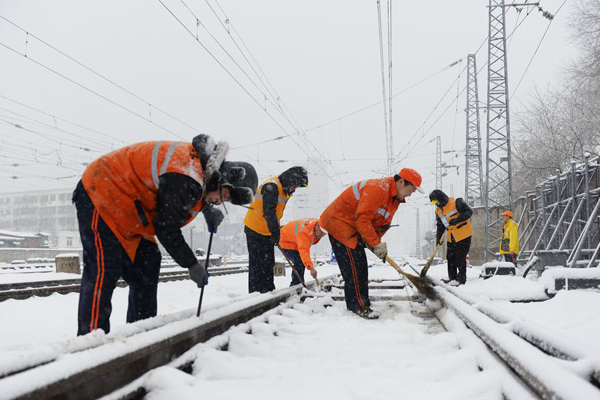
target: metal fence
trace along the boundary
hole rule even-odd
[[[572,163],[569,170],[552,177],[537,186],[535,191],[527,192],[525,209],[519,220],[519,229],[521,241],[521,249],[518,260],[526,265],[532,264],[538,260],[540,255],[556,253],[566,254],[566,267],[597,267],[600,250],[600,226],[599,222],[600,200],[600,157],[596,156],[581,164]]]

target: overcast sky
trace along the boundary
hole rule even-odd
[[[189,140],[200,131],[228,141],[233,149],[228,158],[252,161],[262,178],[314,157],[333,161],[328,169],[330,197],[336,197],[343,187],[362,179],[383,175],[386,155],[383,109],[381,104],[345,118],[341,117],[382,100],[377,1],[311,1],[184,0],[144,0],[88,2],[70,0],[40,1],[3,0],[0,4],[0,15],[27,31],[30,35],[0,18],[0,90],[0,192],[75,186],[86,163],[113,148],[144,140]],[[444,160],[460,166],[444,178],[444,189],[461,196],[464,188],[465,96],[452,103],[466,84],[464,69],[467,55],[478,50],[488,33],[487,0],[392,2],[393,94],[435,74],[432,78],[393,98],[393,130],[394,152],[407,156],[396,167],[413,167],[422,173],[426,192],[435,185],[435,136],[441,136],[443,150],[459,151],[444,154]],[[571,0],[560,10],[511,103],[514,112],[535,85],[542,88],[555,80],[572,53],[567,37]],[[512,32],[517,22],[522,22],[509,45],[509,90],[512,94],[549,23],[536,9],[528,16],[512,9],[507,12],[507,32]],[[271,97],[235,46],[246,45],[277,93]],[[144,100],[124,92],[37,40],[42,40]],[[540,5],[554,14],[565,0],[545,0]],[[486,69],[479,75],[480,101],[486,101]],[[487,43],[476,53],[479,68],[487,62]],[[255,144],[288,134],[292,137],[261,144]],[[223,46],[243,69],[239,69],[219,45]],[[412,204],[426,204],[424,197],[415,197]],[[56,118],[26,108],[13,101],[35,108]],[[277,104],[286,110],[285,117],[277,112]],[[482,136],[485,132],[485,113],[482,117]],[[446,96],[434,112],[434,107],[447,91]],[[179,121],[164,115],[161,110],[175,116]],[[169,13],[170,9],[189,32]],[[297,127],[308,131],[297,136]]]

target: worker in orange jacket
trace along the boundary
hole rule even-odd
[[[216,143],[209,135],[197,135],[192,142],[153,141],[134,144],[101,156],[87,167],[73,194],[73,201],[76,207],[83,249],[83,268],[78,313],[78,336],[97,329],[110,330],[111,298],[119,278],[123,277],[129,286],[128,323],[155,316],[157,312],[157,290],[161,258],[156,238],[179,265],[189,269],[190,277],[200,288],[207,283],[208,274],[182,236],[181,228],[202,211],[210,232],[214,233],[223,219],[222,212],[212,206],[228,201],[234,204],[247,204],[251,202],[258,184],[258,177],[251,164],[225,161],[228,145],[224,142]]]
[[[329,238],[344,280],[345,298],[348,309],[362,317],[370,319],[378,318],[379,314],[371,310],[368,292],[368,265],[364,248],[368,247],[380,259],[385,260],[387,253],[387,244],[380,240],[387,230],[400,203],[416,191],[424,193],[420,187],[422,179],[419,173],[409,168],[404,168],[395,176],[357,182],[345,190],[328,206],[319,219],[319,223],[329,234]]]
[[[312,277],[317,279],[317,271],[311,260],[310,253],[310,247],[319,242],[321,238],[327,234],[319,225],[318,219],[308,218],[289,222],[281,228],[281,237],[279,243],[280,249],[292,263],[296,273],[292,273],[292,280],[290,286],[294,286],[303,282],[305,268],[309,270]],[[299,275],[301,280],[297,279]]]

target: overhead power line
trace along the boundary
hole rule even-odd
[[[18,29],[24,32],[29,36],[37,40],[60,54],[80,66],[107,82],[116,87],[140,101],[144,103],[153,109],[159,111],[165,115],[193,130],[199,133],[203,133],[196,128],[190,125],[178,118],[156,106],[108,78],[67,54],[35,35],[26,30],[12,21],[1,15],[0,18],[4,20]]]
[[[18,101],[0,94],[0,98],[2,98],[21,106],[40,113],[50,117],[56,120],[62,121],[78,127],[100,135],[111,139],[118,142],[127,143],[123,140],[118,138],[81,125],[54,115],[46,112],[34,107],[30,106]]]
[[[99,93],[53,69],[25,54],[18,51],[7,45],[3,43],[0,43],[0,47],[1,46],[14,53],[23,57],[28,60],[45,69],[80,87],[81,88],[95,95],[120,108],[142,119],[175,136],[183,140],[187,140],[185,138],[158,124],[136,112]]]
[[[303,132],[308,132],[322,128],[336,122],[340,123],[340,121],[359,113],[379,105],[383,103],[383,100],[381,100],[336,118],[316,126],[307,129]],[[451,63],[413,84],[405,88],[391,96],[393,98],[405,93],[412,89],[429,80],[453,67],[457,65],[462,60],[458,60]],[[284,137],[275,137],[275,138],[233,148],[236,149],[254,146],[278,140],[282,139]]]
[[[293,137],[295,134],[288,132],[267,109],[262,107],[260,103],[256,98],[233,74],[200,40],[181,20],[162,0],[157,0],[168,12],[185,30],[213,59],[234,81],[269,117],[285,134],[293,143],[311,159],[314,160],[317,166],[332,182],[336,183],[333,178],[320,164],[318,158],[311,156],[309,152],[300,145]],[[322,155],[316,147],[310,143],[318,154]],[[284,113],[284,116],[293,128],[293,125]],[[299,137],[304,139],[305,143],[309,143],[307,139],[302,137],[302,133]],[[280,108],[277,112],[281,112]]]

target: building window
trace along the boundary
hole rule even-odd
[[[66,240],[66,246],[68,247],[72,247],[73,245],[73,237],[67,237]]]
[[[52,194],[51,196],[50,194],[50,201],[55,201],[56,199],[56,195]]]

